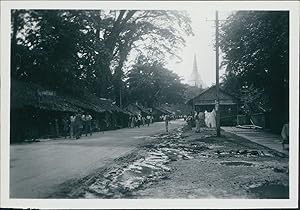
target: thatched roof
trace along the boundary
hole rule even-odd
[[[72,96],[64,94],[58,94],[53,91],[44,88],[38,85],[30,83],[23,82],[12,80],[11,85],[11,108],[18,108],[31,107],[41,109],[57,111],[75,112],[80,111],[87,110],[96,112],[100,113],[107,112],[117,112],[121,113],[128,114],[127,112],[121,109],[112,102],[111,100],[97,97],[97,96],[90,94],[81,95],[77,96]]]
[[[107,111],[112,113],[113,112],[117,112],[121,113],[128,114],[126,111],[120,108],[116,105],[114,104],[112,100],[104,98],[100,98],[94,95],[90,94],[87,95],[87,94],[82,97],[82,100],[84,100],[92,106],[93,106],[94,110],[98,112],[102,112]]]
[[[153,112],[152,110],[153,114],[164,115],[169,115],[173,113],[171,112],[166,109],[162,107],[153,107]]]
[[[44,88],[40,86],[35,84],[22,82],[14,80],[12,80],[11,85],[11,108],[18,108],[29,107],[47,110],[60,111],[74,112],[81,111],[81,109],[71,104],[65,99],[57,95],[47,95],[39,94],[47,91],[49,91]]]
[[[130,104],[126,106],[125,109],[125,110],[129,112],[133,115],[137,115],[141,113],[141,111],[138,107],[133,104]]]
[[[147,115],[151,114],[149,109],[146,108],[140,105],[132,103],[132,104],[127,105],[125,109],[127,111],[133,114],[134,115],[142,114],[143,115]]]

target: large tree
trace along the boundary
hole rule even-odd
[[[12,75],[19,79],[32,81],[65,90],[65,83],[71,88],[76,87],[80,90],[85,89],[98,95],[117,99],[121,88],[124,87],[124,66],[130,54],[136,56],[140,54],[154,55],[163,59],[169,58],[165,55],[176,55],[177,50],[181,48],[185,43],[183,36],[192,34],[189,18],[185,12],[179,11],[144,10],[48,10],[12,10]]]
[[[13,10],[13,20],[12,51],[15,55],[12,55],[12,69],[11,73],[14,78],[30,82],[39,83],[44,86],[58,90],[62,89],[67,90],[74,89],[78,90],[82,87],[86,85],[83,78],[85,73],[82,68],[85,60],[78,57],[78,53],[80,53],[82,46],[89,47],[85,41],[86,37],[84,33],[80,31],[81,27],[81,23],[76,18],[79,12],[73,11],[67,11],[61,10],[57,11],[43,10]]]
[[[140,58],[138,63],[133,66],[128,73],[128,78],[127,83],[130,101],[128,102],[138,102],[146,106],[160,105],[161,104],[168,103],[177,104],[185,102],[185,86],[181,82],[180,76],[165,68],[163,64],[156,61],[150,62],[146,59],[144,57]]]
[[[192,32],[190,24],[191,22],[186,12],[178,11],[146,10],[126,10],[116,11],[103,11],[100,16],[92,10],[93,17],[89,19],[95,23],[93,26],[99,38],[98,41],[104,43],[105,48],[108,49],[105,60],[110,61],[101,66],[107,72],[112,72],[114,93],[118,96],[121,88],[123,86],[124,74],[123,68],[129,55],[132,54],[136,56],[139,54],[148,55],[152,55],[156,57],[161,56],[164,60],[169,55],[175,56],[178,49],[185,45],[184,35],[192,35]],[[100,94],[105,90],[105,86],[103,90],[99,90]],[[104,57],[100,53],[98,57]],[[105,20],[104,25],[101,20]],[[119,97],[116,98],[118,103]]]
[[[221,35],[220,46],[224,54],[224,60],[223,64],[227,66],[226,70],[226,74],[224,78],[224,87],[230,91],[242,96],[242,86],[250,87],[256,89],[258,94],[261,95],[261,100],[254,103],[258,106],[262,104],[262,100],[269,100],[270,107],[273,119],[271,119],[272,126],[275,130],[279,130],[282,125],[288,118],[288,93],[289,71],[289,13],[284,11],[239,11],[230,16],[223,25],[221,29]]]

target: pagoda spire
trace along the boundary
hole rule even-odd
[[[202,88],[204,88],[204,84],[203,81],[202,81],[198,71],[197,61],[196,58],[196,54],[194,54],[193,67],[192,73],[190,79],[190,84],[197,87]]]
[[[194,74],[198,74],[198,71],[196,58],[196,54],[194,54],[193,68],[193,72]]]
[[[198,83],[199,75],[197,66],[196,55],[197,54],[194,54],[193,67],[192,77],[194,77],[191,79],[194,79],[194,86],[198,86],[197,81]]]

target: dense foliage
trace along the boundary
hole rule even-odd
[[[288,118],[288,104],[289,70],[289,13],[284,11],[239,11],[230,16],[224,23],[221,29],[221,33],[220,46],[224,54],[224,60],[223,65],[227,65],[226,74],[223,79],[223,86],[227,91],[243,97],[247,96],[248,104],[248,112],[254,112],[270,110],[273,115],[277,115],[277,124],[278,129]]]
[[[144,58],[139,58],[137,64],[133,66],[128,73],[128,78],[127,82],[131,103],[136,101],[148,106],[157,105],[164,103],[173,103],[173,104],[185,102],[184,96],[185,86],[181,82],[180,76],[165,68],[162,63],[156,62],[150,62]]]
[[[127,93],[125,79],[124,69],[130,67],[127,57],[138,57],[139,55],[162,62],[172,56],[176,58],[176,53],[185,43],[182,35],[192,35],[191,22],[186,13],[181,11],[139,10],[17,10],[12,10],[11,61],[11,76],[19,80],[38,83],[58,91],[68,91],[79,95],[81,91],[87,91],[102,97],[108,97],[119,102],[119,92]],[[169,75],[169,70],[164,73]]]

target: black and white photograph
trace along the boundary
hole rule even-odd
[[[150,207],[154,199],[162,203],[169,202],[164,207],[176,207],[179,198],[183,201],[178,207],[191,203],[192,207],[202,208],[215,205],[220,199],[228,209],[235,199],[244,202],[253,201],[249,207],[266,207],[273,202],[279,207],[297,207],[298,194],[299,104],[299,14],[299,2],[252,2],[248,8],[237,3],[199,2],[89,2],[69,1],[53,2],[25,1],[19,4],[12,2],[1,3],[1,128],[1,202],[7,207],[22,207],[22,200],[26,203],[25,207],[38,208],[45,207],[43,201],[53,203],[48,207],[56,207],[55,202],[67,201],[62,207],[78,207],[78,200],[90,206],[89,200],[115,206],[117,202],[147,201]],[[38,199],[32,206],[25,202]]]

